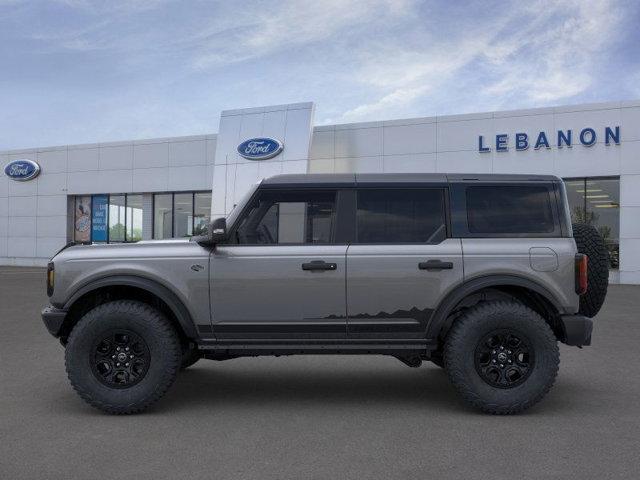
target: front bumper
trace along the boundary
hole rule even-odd
[[[52,306],[48,306],[43,309],[41,313],[43,321],[49,333],[55,337],[60,337],[61,330],[65,319],[67,314],[66,310],[59,309]]]
[[[591,345],[591,340],[593,325],[592,319],[581,315],[564,315],[560,316],[563,333],[563,343],[572,346],[586,346]]]

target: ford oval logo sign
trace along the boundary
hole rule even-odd
[[[27,181],[37,177],[40,172],[40,168],[39,164],[31,160],[25,159],[15,160],[6,165],[4,171],[7,176],[13,180],[20,181]]]
[[[270,138],[252,138],[241,143],[237,148],[238,153],[243,157],[252,160],[264,160],[277,156],[283,149],[283,144],[278,140]]]

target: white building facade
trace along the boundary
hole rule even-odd
[[[0,152],[0,164],[5,168],[0,178],[0,265],[45,265],[49,258],[68,242],[124,242],[158,238],[183,237],[199,233],[212,217],[226,215],[251,185],[265,177],[282,173],[344,173],[423,172],[553,174],[566,179],[573,219],[593,224],[604,236],[611,254],[612,282],[640,284],[640,100],[609,103],[359,123],[315,126],[313,102],[225,111],[220,118],[218,134],[28,149]],[[249,158],[239,146],[255,139],[254,145],[278,144],[282,148],[268,159]]]

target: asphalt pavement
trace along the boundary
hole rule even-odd
[[[87,406],[71,389],[64,370],[64,348],[46,332],[38,313],[46,303],[43,269],[0,267],[0,479],[82,479],[89,478],[182,479],[422,479],[630,479],[640,477],[640,286],[611,286],[605,306],[596,319],[592,346],[581,349],[561,346],[561,369],[554,388],[542,402],[524,414],[506,417],[488,416],[467,408],[450,385],[444,372],[430,363],[412,370],[393,358],[360,356],[310,356],[247,358],[222,362],[202,361],[180,375],[171,390],[152,410],[138,416],[109,416]]]

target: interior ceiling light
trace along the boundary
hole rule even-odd
[[[586,197],[587,199],[600,198],[609,198],[609,195],[607,194],[604,194],[600,195],[587,195]]]

